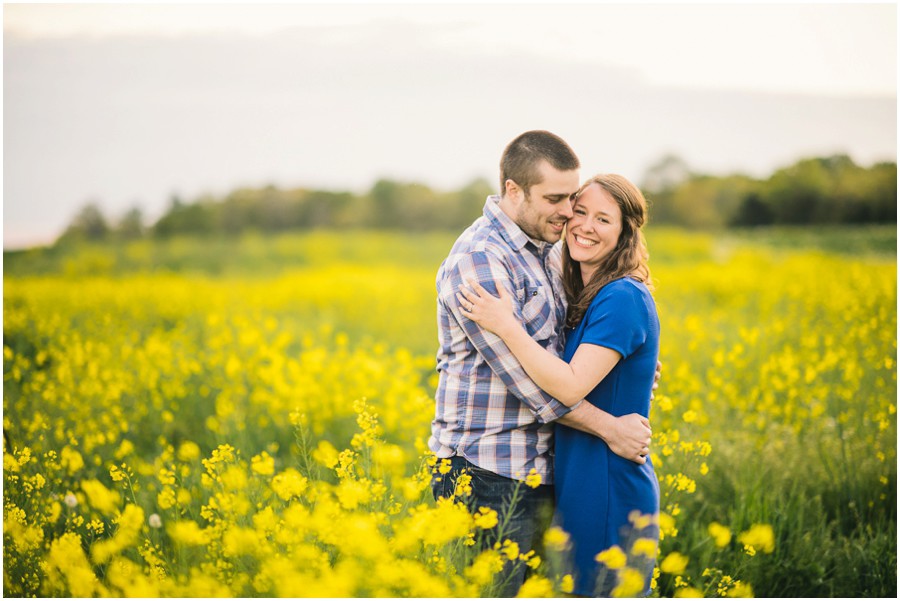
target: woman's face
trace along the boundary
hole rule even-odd
[[[591,184],[578,196],[573,207],[573,217],[568,221],[566,239],[568,250],[572,259],[580,263],[583,278],[586,283],[600,263],[617,245],[622,229],[622,215],[618,204],[609,193],[597,184]]]

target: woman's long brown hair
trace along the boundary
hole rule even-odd
[[[616,201],[622,216],[622,226],[617,245],[603,260],[586,286],[583,281],[579,262],[572,260],[564,240],[562,256],[562,277],[568,303],[567,326],[573,328],[580,322],[593,299],[602,287],[614,280],[630,276],[642,282],[652,291],[652,286],[648,261],[649,256],[642,230],[647,217],[647,203],[641,191],[624,177],[614,174],[602,174],[595,176],[583,184],[576,193],[576,198],[590,185],[599,185]]]

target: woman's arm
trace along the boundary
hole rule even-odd
[[[571,407],[583,399],[612,369],[622,357],[617,351],[593,344],[583,344],[578,347],[571,361],[567,363],[544,348],[530,336],[515,316],[511,298],[498,286],[499,298],[493,296],[476,282],[462,288],[458,297],[463,315],[500,337],[536,384],[546,392],[564,404]]]

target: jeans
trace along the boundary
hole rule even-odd
[[[449,497],[453,494],[457,478],[464,469],[471,477],[472,494],[460,498],[473,513],[481,507],[487,507],[498,512],[501,525],[509,510],[510,501],[516,494],[517,500],[502,535],[504,540],[508,539],[518,544],[520,554],[525,554],[532,550],[541,555],[540,543],[552,517],[554,495],[552,486],[544,485],[532,488],[519,481],[504,477],[476,466],[464,458],[456,456],[451,458],[451,471],[446,474],[434,473],[431,484],[434,498]],[[514,568],[512,562],[505,562],[503,571],[496,577],[502,585],[497,595],[501,597],[514,597],[525,580],[526,568],[524,562],[517,561]],[[487,532],[482,543],[486,549],[498,542],[495,532],[499,526]]]

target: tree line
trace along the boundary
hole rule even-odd
[[[496,191],[485,179],[477,179],[456,191],[436,191],[421,183],[407,183],[381,179],[365,193],[274,187],[237,189],[223,197],[203,196],[189,203],[174,195],[166,212],[152,224],[146,224],[140,209],[133,208],[117,220],[109,220],[96,203],[88,203],[78,212],[56,244],[79,240],[135,239],[145,237],[167,238],[176,235],[237,235],[251,230],[269,233],[322,228],[367,228],[397,230],[462,230],[481,214],[486,196]],[[857,165],[846,154],[806,159],[775,172],[766,179],[756,179],[740,174],[717,176],[695,173],[678,156],[666,156],[649,168],[640,184],[650,203],[650,223],[702,228],[786,225],[889,223],[897,220],[897,163],[880,162],[868,168]]]
[[[695,173],[678,157],[666,156],[648,170],[642,186],[651,204],[650,217],[652,222],[704,228],[780,225],[826,225],[884,223],[895,223],[897,219],[897,167],[895,162],[880,162],[868,168],[856,165],[848,155],[834,155],[827,157],[804,159],[776,171],[766,179],[756,179],[740,174],[719,177]]]

